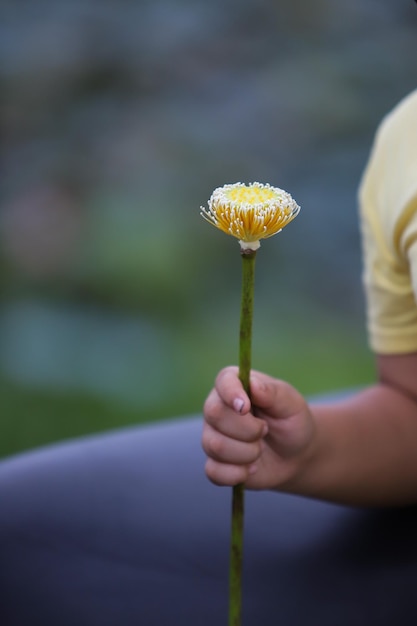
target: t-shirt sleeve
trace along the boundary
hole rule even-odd
[[[383,122],[378,130],[368,164],[365,170],[360,188],[359,199],[364,268],[363,275],[367,309],[367,325],[370,345],[375,352],[383,354],[407,353],[417,351],[417,136],[417,91],[397,106]]]

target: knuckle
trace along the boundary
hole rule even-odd
[[[235,378],[237,376],[238,368],[235,366],[227,366],[219,371],[216,377],[215,384],[216,387],[221,389],[226,385],[228,380],[230,381],[231,377]]]
[[[224,412],[226,407],[217,395],[218,394],[212,393],[207,399],[204,404],[203,412],[204,412],[205,421],[214,427],[217,427],[223,418]]]
[[[210,418],[214,414],[215,414],[219,411],[220,401],[217,394],[214,389],[208,396],[204,403],[203,410],[205,418]]]
[[[221,473],[217,465],[210,459],[208,459],[205,466],[205,472],[208,479],[213,483],[220,486],[228,484],[222,478]]]
[[[219,371],[216,378],[216,382],[222,380],[226,375],[227,377],[230,373],[234,373],[236,370],[236,366],[226,366]]]
[[[225,447],[224,443],[223,438],[211,434],[211,435],[207,437],[205,443],[206,447],[205,450],[208,455],[216,459],[221,459],[223,456]]]

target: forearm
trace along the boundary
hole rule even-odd
[[[360,506],[387,506],[417,503],[417,404],[413,398],[388,385],[378,384],[354,396],[333,404],[312,406],[315,425],[315,434],[299,473],[284,486],[282,490],[331,501]]]

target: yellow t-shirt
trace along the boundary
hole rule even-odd
[[[417,351],[417,89],[399,103],[383,120],[377,132],[369,161],[364,173],[359,192],[359,200],[364,263],[364,283],[367,302],[367,319],[370,344],[374,351],[381,354],[397,354]]]

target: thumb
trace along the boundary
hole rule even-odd
[[[260,410],[271,418],[280,419],[285,419],[291,417],[305,409],[306,403],[305,399],[295,388],[285,381],[273,378],[260,372],[251,372],[250,382],[251,400],[254,407]],[[255,413],[261,418],[260,411]]]

